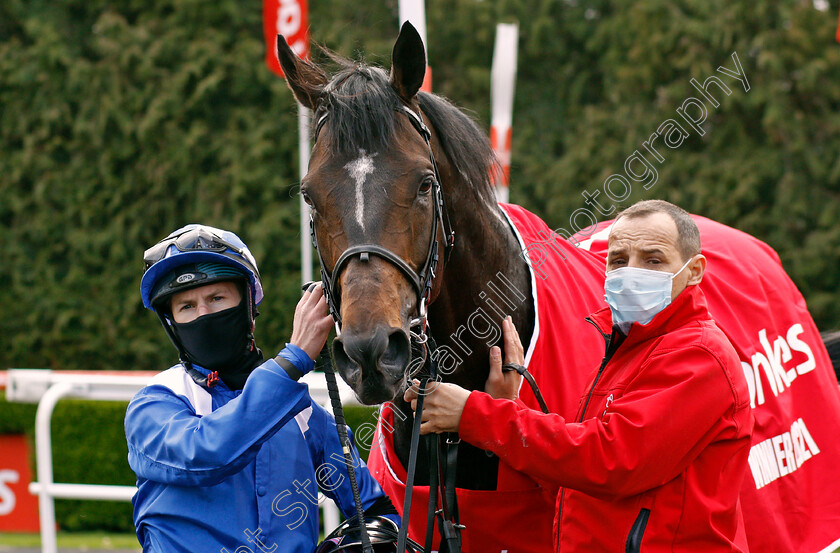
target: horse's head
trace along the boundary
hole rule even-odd
[[[425,126],[423,114],[429,101],[445,102],[418,92],[426,70],[425,50],[417,31],[408,23],[402,29],[394,47],[390,75],[380,68],[356,64],[333,57],[344,67],[331,77],[318,67],[298,59],[279,36],[278,55],[288,83],[298,101],[313,111],[316,133],[308,170],[301,184],[301,194],[311,209],[313,232],[322,263],[324,282],[340,324],[340,333],[333,345],[334,360],[341,374],[363,402],[371,404],[393,399],[400,389],[412,356],[410,333],[425,314],[425,305],[439,293],[448,231],[439,181],[452,174],[445,148],[441,149],[433,125]]]

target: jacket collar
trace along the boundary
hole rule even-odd
[[[200,386],[209,391],[210,387],[217,391],[221,391],[235,394],[237,391],[230,389],[221,378],[219,378],[217,372],[215,381],[212,386],[207,386],[207,377],[213,372],[204,367],[194,363],[191,363],[192,371],[189,370],[187,365],[182,362],[179,364],[185,372]]]
[[[627,337],[635,341],[642,341],[662,335],[691,321],[698,319],[710,318],[705,297],[698,285],[692,285],[683,290],[668,306],[659,313],[647,324],[633,323],[628,332]],[[594,313],[589,317],[602,333],[606,336],[612,335],[613,331],[620,332],[617,328],[613,328],[611,308],[607,307]]]

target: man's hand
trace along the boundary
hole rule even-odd
[[[429,382],[427,390],[419,390],[420,382],[415,379],[412,385],[404,394],[404,399],[411,404],[411,408],[416,411],[418,395],[425,395],[421,425],[421,434],[452,432],[457,432],[462,414],[470,392],[454,384],[449,383]],[[494,346],[490,352],[490,372],[484,390],[494,398],[516,399],[523,377],[515,371],[502,372],[501,349]],[[524,364],[524,350],[511,317],[507,317],[502,323],[504,337],[505,363]]]
[[[452,432],[457,432],[462,413],[470,392],[454,384],[448,383],[430,382],[426,391],[419,389],[420,384],[419,380],[414,380],[412,386],[405,392],[404,399],[410,403],[412,410],[416,410],[418,394],[425,394],[422,416],[421,434]]]
[[[312,360],[316,360],[323,348],[330,331],[333,326],[333,320],[330,315],[321,282],[313,285],[304,293],[295,310],[292,335],[289,343],[303,349]]]
[[[485,386],[485,392],[494,398],[498,398],[514,400],[518,398],[519,391],[523,377],[515,371],[502,372],[501,349],[495,345],[490,351],[490,370]],[[505,356],[505,363],[514,363],[524,365],[524,351],[518,334],[510,316],[508,316],[502,322]]]

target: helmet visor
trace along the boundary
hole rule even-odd
[[[144,260],[146,269],[165,258],[169,248],[173,246],[182,252],[199,251],[204,251],[222,253],[230,249],[244,258],[252,267],[258,276],[257,265],[255,260],[248,249],[237,246],[225,240],[221,236],[205,227],[198,227],[181,232],[177,231],[148,249],[144,253]]]

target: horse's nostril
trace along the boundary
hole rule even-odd
[[[339,368],[343,364],[345,368],[350,369],[358,367],[365,371],[375,370],[377,363],[387,347],[387,335],[384,329],[380,328],[369,334],[357,334],[348,329],[343,330],[341,337],[336,339],[334,354]]]
[[[386,334],[385,328],[380,328],[371,335],[361,336],[345,331],[342,336],[334,341],[333,350],[333,356],[338,368],[348,372],[360,369],[366,372],[384,369],[388,373],[403,371],[410,358],[410,345],[407,333],[396,327]]]
[[[352,362],[345,351],[344,346],[340,339],[336,338],[333,342],[333,359],[336,365],[340,369],[353,363]]]
[[[380,359],[381,363],[387,365],[395,367],[401,370],[407,365],[410,355],[410,345],[409,340],[405,332],[400,329],[396,329],[389,334],[387,347]]]

